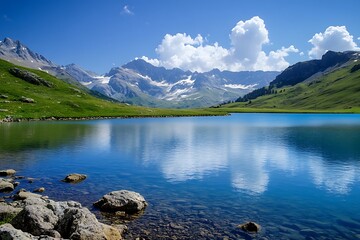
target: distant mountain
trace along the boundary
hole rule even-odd
[[[215,69],[209,72],[201,73],[181,70],[177,68],[171,69],[166,69],[162,67],[156,67],[141,59],[137,59],[122,66],[112,69],[102,78],[98,77],[98,80],[91,83],[84,83],[93,89],[113,98],[132,104],[157,107],[176,107],[180,108],[193,107],[203,107],[210,106],[227,101],[235,100],[238,95],[246,94],[252,90],[266,85],[277,76],[280,72],[265,72],[261,71],[253,72],[238,72],[222,71]]]
[[[330,71],[334,68],[338,68],[344,66],[342,65],[360,59],[360,55],[359,52],[352,51],[342,52],[337,52],[329,51],[325,54],[324,54],[320,60],[313,60],[302,62],[297,63],[291,66],[286,69],[273,80],[268,86],[257,89],[245,95],[238,98],[235,102],[245,102],[256,98],[264,95],[271,94],[276,91],[276,89],[286,86],[293,86],[306,80],[313,76],[324,74],[326,71]]]
[[[202,73],[186,71],[176,68],[172,69],[166,69],[162,67],[156,67],[141,59],[137,59],[122,66],[111,69],[107,74],[101,76],[74,64],[70,64],[65,66],[61,66],[32,51],[20,42],[5,38],[0,44],[0,58],[4,59],[16,64],[45,71],[59,78],[71,83],[79,83],[87,88],[105,95],[120,101],[136,105],[156,107],[172,107],[176,108],[205,107],[229,101],[233,101],[239,97],[250,92],[255,89],[268,85],[280,72],[271,71],[267,72],[259,71],[253,72],[245,71],[239,72],[221,71],[217,69],[208,72]]]
[[[266,87],[254,91],[242,97],[235,103],[224,105],[221,107],[263,109],[273,109],[298,110],[296,111],[323,110],[355,112],[360,112],[360,52],[349,51],[340,53],[328,52],[323,56],[321,60],[314,60],[298,63],[288,68]]]

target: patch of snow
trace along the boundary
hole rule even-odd
[[[179,98],[184,98],[188,96],[183,94],[190,92],[192,88],[186,88],[184,89],[178,89],[168,94],[164,97],[164,99],[169,100],[175,100]]]
[[[357,62],[359,60],[354,60],[354,62]]]
[[[31,64],[32,63],[35,61],[31,60]]]
[[[247,85],[239,84],[226,84],[224,85],[226,88],[241,89],[249,89],[254,87],[258,85],[258,84]]]
[[[49,73],[47,70],[43,70],[40,66],[38,69],[44,72]]]
[[[89,85],[93,83],[91,82],[79,82],[84,86],[88,86]]]
[[[101,81],[102,84],[108,84],[110,80],[111,77],[99,76],[94,76],[93,78],[97,79],[97,80]]]
[[[180,84],[183,85],[191,85],[196,81],[191,79],[192,76],[190,76],[192,75],[188,76],[188,78],[181,80],[175,83],[174,85]]]
[[[155,81],[148,76],[144,76],[138,73],[137,74],[138,76],[148,81],[149,81],[150,84],[158,87],[169,87],[170,85],[164,80],[160,82]]]

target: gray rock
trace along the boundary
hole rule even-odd
[[[73,183],[77,183],[82,181],[86,179],[87,177],[87,176],[83,174],[74,173],[67,175],[63,180],[64,182]]]
[[[1,202],[0,205],[0,221],[2,221],[10,217],[12,217],[18,214],[22,209],[23,208],[15,207],[10,205],[5,202]]]
[[[34,99],[22,96],[20,99],[21,102],[28,103],[35,103],[35,100]]]
[[[121,239],[120,231],[112,227],[98,222],[94,214],[93,214],[86,208],[69,208],[64,211],[64,215],[59,224],[60,228],[59,230],[63,237],[71,239],[104,239]]]
[[[94,214],[93,214],[86,208],[82,207],[80,203],[72,201],[60,202],[56,202],[52,200],[35,197],[29,197],[21,201],[15,201],[18,203],[13,203],[14,206],[22,206],[23,208],[11,222],[14,227],[38,237],[37,239],[47,239],[60,238],[86,240],[94,239],[109,240],[121,239],[121,234],[119,230],[108,225],[98,222]],[[41,234],[48,238],[40,238]]]
[[[0,225],[0,239],[7,240],[31,240],[36,239],[31,234],[27,233],[24,232],[15,228],[10,224],[2,224],[4,225]]]
[[[17,172],[13,169],[6,169],[4,170],[0,170],[0,176],[10,176],[15,174]]]
[[[99,208],[102,211],[108,212],[112,212],[123,211],[127,213],[136,213],[140,211],[144,210],[147,205],[147,203],[143,196],[138,193],[131,191],[125,190],[122,190],[118,191],[114,191],[109,193],[105,195],[98,201],[94,203],[94,206]]]
[[[3,179],[1,179],[0,182],[0,192],[10,192],[14,190],[14,185],[10,182]]]
[[[10,223],[16,228],[21,230],[38,236],[41,235],[49,235],[55,237],[59,236],[59,234],[54,234],[53,230],[54,230],[56,226],[59,219],[54,213],[53,211],[45,206],[41,205],[27,205]]]
[[[43,197],[42,195],[29,192],[25,191],[19,191],[14,197],[15,200],[23,200],[29,198],[39,198]]]
[[[29,83],[36,85],[42,85],[48,87],[53,87],[53,84],[47,81],[35,74],[31,72],[17,68],[12,68],[8,70],[12,75],[21,79]]]
[[[259,224],[249,221],[251,222],[247,222],[239,225],[238,227],[244,231],[246,232],[255,233],[259,232],[261,228]]]

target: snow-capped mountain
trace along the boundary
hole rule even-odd
[[[88,85],[91,89],[116,99],[133,104],[148,106],[163,107],[205,107],[236,99],[237,96],[241,96],[257,88],[268,85],[279,73],[277,72],[265,72],[261,71],[253,72],[238,72],[222,71],[215,69],[209,72],[201,73],[188,71],[184,71],[180,69],[166,69],[162,67],[156,67],[140,59],[137,59],[121,67],[113,68],[105,76],[101,77],[92,82],[83,82],[84,85]]]
[[[202,73],[181,70],[177,68],[171,69],[166,69],[162,67],[156,67],[143,60],[139,59],[130,62],[120,67],[112,68],[106,75],[99,75],[73,64],[62,66],[56,64],[39,54],[35,53],[18,41],[15,41],[9,38],[5,38],[0,44],[0,58],[7,60],[16,64],[45,71],[60,78],[70,82],[74,80],[86,87],[92,90],[123,102],[139,105],[155,107],[176,107],[180,108],[193,107],[203,107],[212,106],[221,103],[234,100],[250,92],[255,89],[268,85],[270,81],[275,79],[279,72],[269,72],[259,71],[253,72],[245,71],[239,72],[221,71],[217,69],[208,72]]]

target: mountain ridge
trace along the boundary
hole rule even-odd
[[[28,54],[27,60],[19,61],[22,56],[18,56],[8,48],[8,51],[3,51],[0,57],[11,62],[27,67],[38,69],[51,73],[51,74],[74,84],[75,81],[92,90],[107,96],[126,103],[137,105],[156,107],[173,107],[177,108],[206,107],[226,101],[235,100],[239,95],[243,95],[256,88],[267,85],[279,72],[272,71],[266,72],[259,71],[255,72],[239,72],[221,71],[217,69],[204,73],[185,71],[178,68],[170,69],[166,69],[163,67],[156,67],[141,59],[136,59],[120,67],[112,68],[109,72],[104,75],[97,75],[74,64],[69,64],[65,66],[60,66],[41,56],[42,61],[37,62],[30,57],[34,54]],[[7,44],[0,44],[0,48],[5,48]],[[12,56],[5,59],[6,54]],[[12,39],[7,39],[7,43]],[[34,62],[38,64],[31,64]]]
[[[268,94],[272,94],[276,89],[286,86],[293,86],[306,80],[317,74],[320,74],[331,68],[347,63],[351,60],[355,60],[360,59],[360,53],[355,51],[337,52],[332,51],[328,51],[323,55],[321,59],[317,60],[311,60],[297,63],[288,67],[272,81],[271,81],[269,85],[255,90],[243,96],[238,98],[235,102],[246,102]]]

